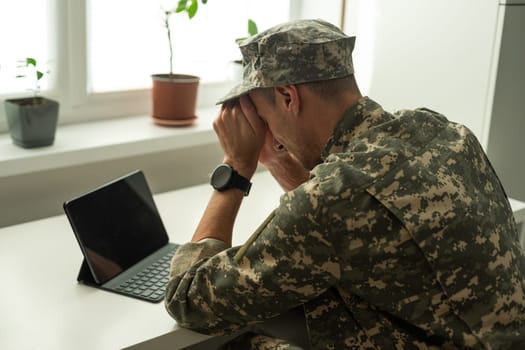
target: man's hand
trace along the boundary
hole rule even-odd
[[[309,178],[309,171],[305,169],[297,159],[290,154],[284,146],[276,141],[269,128],[266,129],[265,141],[259,156],[259,161],[273,176],[285,191],[291,191],[304,182]]]
[[[260,153],[259,158],[259,162],[267,168],[271,167],[274,164],[284,160],[285,159],[280,159],[285,157],[287,152],[286,148],[275,139],[272,133],[268,127],[265,136],[265,141]]]
[[[214,122],[213,125],[224,153],[224,163],[228,164],[246,178],[251,178],[256,169],[261,149],[264,145],[267,126],[263,120],[259,117],[253,104],[247,96],[241,96],[239,100],[223,104],[220,114]]]
[[[256,169],[260,152],[265,140],[266,124],[258,115],[249,97],[242,97],[237,101],[223,104],[221,111],[213,125],[224,153],[224,163],[229,164],[241,175],[249,179],[253,176]],[[216,238],[231,246],[233,227],[238,211],[244,196],[241,191],[213,191],[209,203],[193,236],[192,241],[197,242],[206,238]]]

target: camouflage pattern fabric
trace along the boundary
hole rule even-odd
[[[348,37],[337,27],[327,22],[320,20],[297,20],[275,26],[242,42],[240,48],[243,58],[243,81],[217,103],[221,104],[228,100],[236,98],[257,88],[280,86],[347,77],[354,73],[352,54],[355,43],[355,37]]]
[[[388,114],[377,103],[366,97],[349,109],[336,128],[323,153],[323,163],[314,168],[308,181],[296,189],[283,195],[279,206],[263,228],[238,255],[240,247],[229,248],[222,242],[211,239],[183,245],[173,258],[165,305],[180,326],[211,334],[226,334],[303,305],[307,324],[309,345],[313,349],[506,349],[525,337],[524,259],[518,242],[516,225],[505,193],[475,136],[464,126],[450,122],[443,116],[425,109]]]
[[[246,350],[246,349],[257,350],[302,350],[303,348],[289,344],[287,341],[281,339],[273,338],[263,335],[257,334],[250,332],[246,332],[232,341],[220,347],[219,350],[237,350],[241,349]]]

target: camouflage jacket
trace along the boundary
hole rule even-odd
[[[303,305],[310,347],[314,349],[372,349],[451,348],[504,349],[525,336],[525,261],[518,243],[516,226],[505,192],[475,136],[465,127],[448,121],[444,116],[425,109],[388,113],[366,96],[348,110],[334,131],[323,152],[323,162],[311,171],[311,179],[292,191],[284,194],[274,214],[246,246],[229,248],[216,239],[182,245],[174,258],[165,302],[168,311],[181,326],[212,334],[230,333],[251,323],[271,318],[292,308]]]

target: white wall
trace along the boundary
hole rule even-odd
[[[347,34],[357,34],[355,55],[356,77],[365,93],[391,111],[408,108],[426,107],[445,114],[449,119],[463,123],[473,130],[482,143],[486,146],[485,126],[486,118],[485,111],[490,78],[491,62],[495,42],[498,7],[498,0],[442,0],[438,1],[422,0],[349,0],[347,8]]]
[[[341,22],[341,12],[342,0],[327,0],[323,1],[315,0],[293,0],[291,3],[292,8],[291,13],[291,17],[297,19],[322,19],[335,25],[339,26]]]
[[[62,203],[85,192],[97,187],[106,182],[137,169],[143,170],[153,193],[158,193],[203,183],[209,181],[209,174],[214,167],[222,161],[222,152],[217,142],[205,145],[176,150],[91,163],[0,178],[0,227],[7,226],[23,222],[56,215],[63,214]]]

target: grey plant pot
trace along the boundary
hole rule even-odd
[[[8,126],[13,143],[24,148],[30,148],[46,146],[53,144],[58,120],[59,102],[46,98],[38,97],[36,98],[27,98],[11,99],[5,100],[5,107]]]

